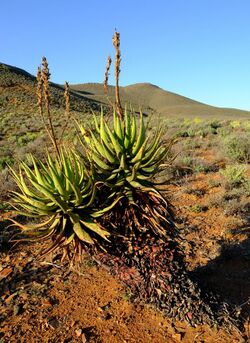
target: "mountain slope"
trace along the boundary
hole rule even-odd
[[[137,111],[140,107],[145,111],[150,110],[150,109],[164,116],[166,115],[183,116],[191,116],[232,117],[241,117],[250,118],[250,112],[236,109],[224,108],[220,108],[204,104],[180,95],[164,90],[157,86],[147,83],[139,83],[119,88],[124,105],[126,103],[131,104]],[[87,84],[72,85],[71,88],[91,99],[107,102],[107,96],[104,94],[103,85],[95,83],[85,83]],[[110,85],[108,97],[113,101],[114,99],[114,87]]]
[[[16,67],[0,63],[0,110],[20,112],[26,111],[25,113],[37,112],[37,108],[36,103],[37,103],[36,90],[36,78],[32,75],[25,71]],[[72,90],[71,95],[71,109],[77,111],[90,111],[91,109],[99,107],[96,101],[94,103],[89,99],[81,95],[75,94]],[[64,91],[62,86],[50,82],[51,102],[51,108],[58,109],[64,107],[64,100],[63,95]]]
[[[250,112],[236,109],[219,108],[207,105],[180,95],[166,91],[156,86],[149,83],[140,83],[119,88],[123,105],[127,104],[132,106],[136,111],[142,109],[144,113],[156,113],[165,116],[201,116],[235,118],[250,118]],[[37,113],[36,98],[36,78],[22,69],[1,63],[0,64],[0,113],[13,113],[18,114]],[[82,114],[91,112],[91,110],[99,110],[101,106],[105,106],[114,102],[115,96],[115,90],[113,86],[109,86],[108,98],[104,92],[103,85],[96,83],[86,83],[77,85],[70,85],[71,93],[71,110]],[[64,110],[63,87],[51,82],[51,104],[52,110],[59,111]]]

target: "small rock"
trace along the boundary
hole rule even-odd
[[[176,340],[179,341],[183,340],[182,339],[182,335],[179,333],[177,333],[171,336]]]
[[[109,302],[103,306],[102,306],[97,309],[100,309],[104,311],[107,311],[111,306],[111,302]]]
[[[76,332],[75,333],[77,337],[80,337],[82,334],[82,329],[78,329],[74,331]]]
[[[15,315],[19,315],[21,313],[22,309],[22,305],[15,305],[13,309],[13,314]]]
[[[51,318],[53,319],[49,320],[49,325],[53,328],[55,329],[59,327],[59,321],[55,318]]]

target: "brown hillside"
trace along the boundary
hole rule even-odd
[[[236,109],[221,108],[210,106],[162,89],[149,83],[138,83],[120,88],[121,98],[124,105],[127,104],[132,106],[136,110],[142,109],[145,113],[156,113],[165,116],[197,116],[202,117],[204,116],[220,118],[250,118],[250,112]],[[0,63],[0,112],[3,111],[9,113],[13,112],[18,113],[34,113],[36,110],[36,82],[35,77],[23,70],[15,67]],[[83,113],[89,112],[93,109],[99,109],[100,105],[104,106],[109,103],[102,84],[94,83],[87,83],[85,84],[71,85],[71,110]],[[51,106],[57,110],[64,108],[63,91],[63,87],[55,83],[51,83]],[[114,99],[114,87],[109,85],[109,92],[108,97],[113,103]]]
[[[162,89],[149,83],[139,83],[120,88],[120,92],[123,103],[131,104],[137,111],[140,107],[145,111],[152,110],[164,116],[166,115],[181,116],[202,116],[236,118],[242,117],[243,118],[249,118],[250,112],[236,109],[221,108],[210,106],[188,98]],[[107,102],[107,98],[104,92],[102,84],[92,83],[85,83],[87,84],[73,85],[71,88],[91,99],[94,99],[100,101]],[[110,99],[114,99],[114,87],[109,85],[109,95]]]

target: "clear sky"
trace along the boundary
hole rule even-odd
[[[66,80],[70,83],[102,82],[108,53],[113,56],[112,36],[115,28],[120,32],[122,60],[120,84],[125,85],[141,82],[149,82],[168,90],[208,104],[224,107],[232,107],[250,110],[250,0],[87,0],[2,0],[0,8],[0,27],[1,39],[0,62],[16,66],[34,74],[44,54],[48,59],[53,82],[62,83]],[[114,83],[112,76],[109,83]]]

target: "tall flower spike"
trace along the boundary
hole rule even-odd
[[[107,61],[104,77],[104,92],[106,93],[107,99],[112,109],[114,106],[112,102],[108,96],[108,84],[109,72],[112,61],[110,55],[109,55],[107,59]]]
[[[116,105],[116,109],[119,116],[122,121],[124,118],[123,109],[121,105],[119,90],[119,83],[120,65],[121,61],[120,42],[120,32],[119,34],[116,30],[115,32],[112,41],[116,52],[115,61],[115,77],[116,83],[115,87]]]
[[[62,143],[63,137],[66,130],[68,126],[70,117],[71,117],[70,108],[70,98],[69,85],[67,81],[65,81],[64,95],[65,103],[65,113],[66,121],[61,133],[60,141],[60,145]]]
[[[42,62],[41,79],[43,83],[43,92],[45,103],[47,113],[48,121],[48,126],[45,124],[49,137],[53,145],[58,156],[60,156],[59,148],[57,142],[52,121],[52,119],[50,109],[50,99],[49,84],[50,74],[48,64],[46,57],[42,57]]]
[[[42,94],[43,82],[41,76],[41,69],[42,68],[38,67],[37,72],[37,78],[36,76],[37,82],[37,93],[36,91],[37,97],[37,103],[41,117],[43,112],[42,99]]]
[[[37,92],[36,90],[37,98],[37,104],[39,111],[40,116],[41,116],[44,127],[50,139],[52,139],[51,136],[51,134],[46,123],[43,110],[43,86],[42,71],[40,67],[38,67],[37,74],[37,78],[36,76],[37,82]]]
[[[66,117],[69,117],[70,111],[70,100],[69,85],[67,81],[65,81],[65,88],[64,92],[65,104],[65,113]]]
[[[106,70],[105,69],[104,82],[104,90],[107,95],[108,92],[108,84],[109,72],[112,60],[111,59],[110,54],[107,59]]]

